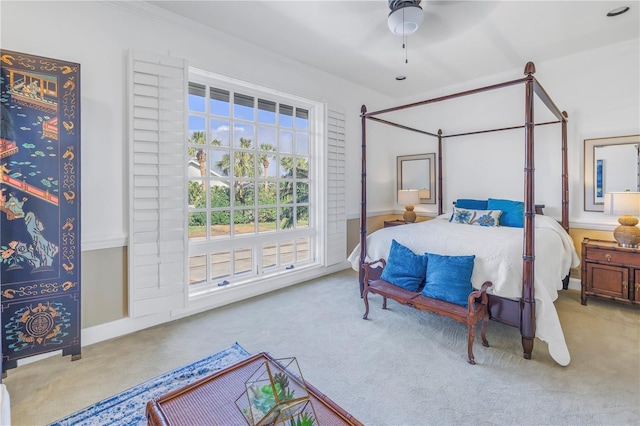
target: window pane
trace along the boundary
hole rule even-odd
[[[257,139],[258,141],[258,149],[265,151],[275,151],[277,146],[276,139],[276,129],[271,127],[267,127],[259,126],[258,129]]]
[[[304,228],[308,227],[309,223],[309,219],[308,208],[307,206],[298,206],[296,210],[296,228]]]
[[[289,265],[294,262],[293,249],[293,241],[285,241],[280,243],[280,265]]]
[[[229,147],[229,130],[230,128],[229,121],[213,119],[210,119],[210,125],[211,145],[216,146]]]
[[[249,152],[239,151],[234,152],[234,176],[238,178],[253,178],[255,175],[255,155]]]
[[[188,217],[189,223],[188,222],[189,230],[189,240],[200,240],[206,238],[206,214],[203,212],[195,212],[193,213],[189,213]]]
[[[258,205],[274,205],[277,203],[276,196],[276,182],[260,182],[258,185]]]
[[[252,209],[234,210],[234,234],[236,235],[252,233],[255,233],[255,221],[254,212]]]
[[[277,208],[268,208],[264,209],[258,209],[258,228],[259,232],[271,232],[276,230],[277,216]]]
[[[296,132],[296,153],[299,154],[304,154],[308,155],[309,151],[308,134],[306,133],[302,133],[298,132],[297,134]]]
[[[211,188],[210,192],[211,208],[230,207],[230,194],[229,181],[215,180],[211,180],[210,183]]]
[[[210,167],[213,175],[222,176],[229,176],[231,170],[230,155],[229,151],[215,150],[210,151]]]
[[[196,284],[206,282],[207,277],[206,274],[206,256],[202,255],[203,256],[195,256],[189,257],[189,284]]]
[[[234,268],[235,274],[240,274],[250,272],[253,270],[253,259],[252,250],[249,246],[249,248],[242,248],[234,250]]]
[[[281,129],[279,139],[279,144],[278,148],[280,152],[285,153],[293,153],[293,132],[287,131],[282,131]]]
[[[297,108],[296,109],[296,128],[299,130],[308,130],[308,110]]]
[[[205,182],[200,179],[190,179],[188,183],[188,201],[190,209],[201,208],[206,208],[206,189]]]
[[[303,238],[299,238],[296,242],[296,259],[298,262],[306,260],[310,260],[309,245],[309,240],[308,236]]]
[[[225,210],[223,211],[219,211],[211,212],[210,216],[211,218],[211,225],[210,229],[211,233],[211,238],[215,239],[222,238],[226,238],[230,237],[230,210]]]
[[[229,106],[230,99],[230,95],[229,91],[224,90],[215,88],[210,88],[210,110],[211,114],[228,117],[230,109]]]
[[[233,138],[233,146],[239,148],[249,149],[254,147],[253,142],[253,134],[254,128],[252,125],[242,124],[236,123],[234,127]]]
[[[206,137],[205,118],[203,117],[190,115],[188,118],[189,134],[189,143],[206,144]]]
[[[251,206],[255,204],[255,200],[254,185],[252,182],[239,182],[236,186],[234,193],[234,204],[237,206]]]
[[[188,166],[188,177],[207,177],[207,160],[206,162],[207,155],[206,151],[202,148],[197,148],[189,147],[188,149],[189,157],[190,155]]]
[[[236,93],[234,95],[234,118],[252,121],[254,120],[254,97]]]
[[[269,154],[264,152],[259,154],[258,170],[259,172],[258,177],[267,179],[272,178],[272,179],[276,178],[276,172],[277,160],[275,154]]]
[[[188,89],[189,94],[188,98],[189,110],[201,112],[205,112],[205,86],[200,84],[190,82]]]
[[[293,176],[293,157],[289,156],[284,156],[280,158],[279,176],[282,178],[292,178]]]
[[[296,185],[296,202],[299,203],[308,203],[309,199],[309,187],[308,183],[304,182],[297,182]]]
[[[309,168],[308,158],[302,157],[297,157],[296,162],[296,178],[301,179],[307,179],[309,174],[308,173],[308,166]]]
[[[285,127],[292,128],[293,126],[293,107],[284,104],[280,104],[279,124],[281,127]]]
[[[231,273],[230,251],[211,252],[211,278],[214,280],[221,280],[217,283],[220,283],[225,278],[229,277]]]
[[[280,185],[280,203],[285,204],[289,204],[293,202],[293,193],[294,183],[292,182],[281,182]]]
[[[276,122],[276,102],[260,99],[258,99],[258,123],[275,124]]]
[[[262,262],[263,270],[277,265],[277,245],[274,243],[270,243],[262,246]]]
[[[287,207],[285,208],[280,208],[280,225],[281,229],[289,229],[293,227],[293,207]]]

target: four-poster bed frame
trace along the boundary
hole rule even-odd
[[[367,231],[366,172],[366,121],[370,120],[430,136],[438,139],[438,181],[437,185],[438,215],[443,213],[442,183],[443,179],[442,154],[442,144],[445,139],[463,136],[525,128],[524,189],[524,228],[522,293],[521,299],[509,299],[493,295],[489,295],[489,310],[491,318],[506,324],[519,328],[522,338],[524,358],[531,359],[536,328],[534,288],[534,275],[535,247],[534,243],[535,219],[534,132],[536,126],[561,123],[562,153],[562,227],[568,231],[568,209],[569,201],[567,143],[567,113],[558,108],[534,76],[535,68],[534,63],[530,62],[525,65],[523,78],[408,104],[372,112],[368,112],[364,104],[361,109],[362,131],[362,148],[360,250],[360,271],[359,276],[361,295],[364,284],[363,264],[366,260],[367,251],[366,244]],[[406,126],[379,118],[379,115],[503,88],[512,86],[524,83],[525,91],[525,124],[508,127],[446,135],[440,130],[435,133]],[[535,124],[534,119],[534,105],[535,95],[558,120]]]

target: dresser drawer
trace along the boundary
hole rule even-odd
[[[595,248],[588,248],[586,254],[586,260],[603,262],[615,264],[622,264],[630,266],[640,266],[640,257],[634,253]]]

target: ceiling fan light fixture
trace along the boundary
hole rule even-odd
[[[622,14],[627,12],[630,8],[627,6],[623,6],[614,9],[607,13],[607,17],[614,17]]]
[[[399,2],[395,1],[393,5],[391,5],[392,9],[388,16],[387,22],[389,28],[393,34],[400,36],[404,36],[412,34],[417,30],[423,21],[424,16],[422,8],[418,4],[411,1]]]

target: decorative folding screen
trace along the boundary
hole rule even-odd
[[[2,371],[16,367],[19,359],[58,350],[79,360],[81,350],[80,277],[80,64],[4,50],[0,54],[0,115],[0,233],[2,308]]]

